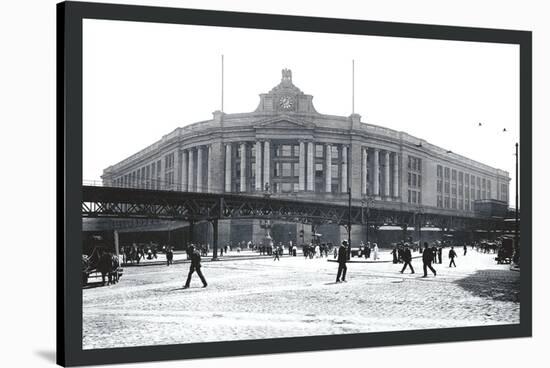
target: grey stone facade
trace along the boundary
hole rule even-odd
[[[314,198],[326,201],[345,202],[349,186],[354,201],[360,201],[368,197],[374,199],[373,206],[447,213],[475,216],[473,201],[488,199],[501,201],[508,205],[509,176],[506,171],[496,169],[436,146],[406,133],[363,122],[357,113],[347,117],[319,114],[313,106],[313,96],[305,94],[293,84],[291,72],[285,69],[280,83],[267,93],[260,94],[260,101],[256,109],[249,113],[227,114],[215,111],[212,119],[178,128],[150,146],[105,169],[102,176],[104,185],[199,192],[225,192],[253,194],[263,194],[267,185],[273,196],[297,198]]]

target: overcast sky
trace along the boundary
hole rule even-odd
[[[351,115],[351,60],[355,59],[355,112],[362,115],[362,121],[406,132],[454,152],[509,172],[512,179],[510,197],[513,203],[514,183],[514,143],[519,140],[519,47],[515,45],[313,33],[95,20],[85,20],[83,30],[83,180],[100,180],[103,169],[124,159],[158,140],[178,127],[199,121],[211,119],[213,111],[220,109],[221,53],[225,59],[225,113],[251,112],[258,106],[260,93],[265,93],[280,82],[282,68],[291,68],[294,84],[305,93],[313,95],[314,106],[320,114]]]

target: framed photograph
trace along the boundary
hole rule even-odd
[[[531,32],[521,31],[107,4],[63,2],[57,5],[58,192],[57,307],[58,364],[65,366],[274,353],[531,336],[531,204]]]

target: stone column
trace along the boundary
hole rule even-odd
[[[342,146],[342,168],[341,172],[342,180],[342,185],[341,192],[343,193],[347,193],[348,189],[348,153],[347,151],[348,147],[346,146]]]
[[[367,194],[367,189],[368,185],[367,181],[368,159],[368,155],[367,148],[363,146],[362,151],[362,172],[361,170],[362,178],[362,188],[361,192],[363,196]]]
[[[399,165],[398,154],[394,152],[393,157],[393,197],[398,198],[399,196]]]
[[[211,154],[209,158],[210,185],[211,191],[215,193],[219,193],[224,192],[225,166],[225,159],[224,161],[225,150],[224,143],[220,140],[214,139],[210,145],[209,153]]]
[[[327,193],[331,193],[332,187],[332,169],[331,171],[332,163],[332,156],[331,145],[327,143],[326,147],[325,164],[326,168],[325,179],[326,179],[325,184],[325,192]]]
[[[209,145],[208,148],[207,168],[207,189],[208,193],[213,191],[212,184],[212,145]]]
[[[242,192],[246,192],[246,172],[247,174],[246,165],[246,143],[241,143],[240,152],[241,157],[240,158],[240,191]]]
[[[191,148],[188,151],[188,192],[193,192],[195,189],[194,181],[195,176],[194,163],[194,150],[195,149]]]
[[[300,141],[299,146],[299,191],[304,191],[305,189],[305,166],[306,168],[305,161],[305,143],[302,141]]]
[[[390,197],[390,152],[386,150],[384,154],[385,158],[385,164],[384,169],[385,167],[384,176],[384,196],[388,197],[389,195]]]
[[[310,191],[314,191],[314,153],[313,155],[314,146],[313,142],[308,142],[307,145],[307,190]]]
[[[176,149],[174,153],[174,184],[175,190],[179,191],[183,190],[181,188],[181,171],[180,154],[180,150]],[[146,180],[145,182],[146,186],[148,185],[147,180],[147,168],[146,171]]]
[[[181,186],[182,186],[181,190],[184,191],[188,191],[188,152],[187,150],[183,150],[182,155],[182,170],[181,168],[182,173],[182,177]]]
[[[232,189],[232,185],[231,181],[232,177],[232,172],[231,157],[232,153],[231,148],[231,144],[229,143],[230,144],[226,144],[225,163],[225,191],[230,193]]]
[[[203,154],[204,148],[200,145],[197,150],[197,192],[202,192],[204,191],[203,184]]]
[[[264,175],[263,179],[262,188],[265,188],[265,184],[268,183],[271,190],[270,175],[270,142],[266,140],[264,143]]]
[[[262,154],[261,141],[256,141],[256,149],[255,166],[256,164],[255,171],[255,190],[257,191],[261,191],[262,189]]]
[[[378,196],[380,195],[379,176],[379,149],[374,148],[374,156],[373,177],[374,180],[373,183],[373,195]]]

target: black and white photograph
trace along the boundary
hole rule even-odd
[[[82,30],[82,350],[183,344],[520,324],[521,210],[519,194],[520,47],[514,44],[191,25],[83,19]]]

